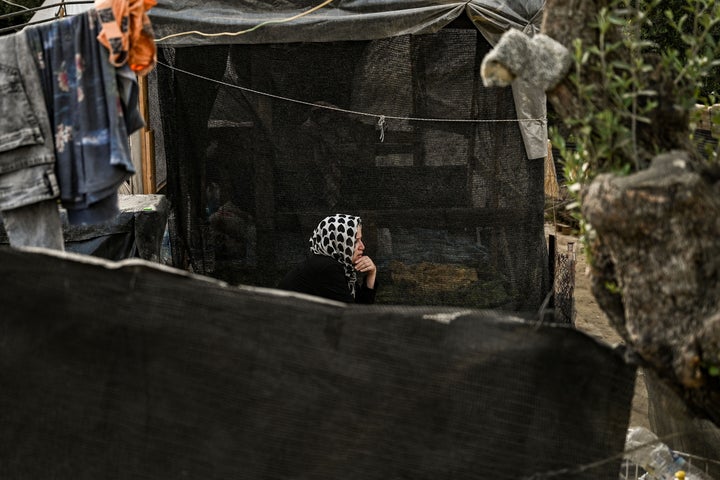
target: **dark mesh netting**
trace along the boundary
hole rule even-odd
[[[635,367],[627,363],[623,352],[568,326],[522,321],[516,313],[453,307],[367,305],[349,306],[271,289],[238,287],[144,261],[109,262],[87,256],[0,248],[0,274],[13,279],[0,291],[2,348],[0,403],[0,479],[136,479],[371,480],[400,479],[429,480],[605,480],[618,478],[634,387]]]
[[[549,288],[546,245],[543,230],[543,158],[528,160],[516,117],[512,89],[484,89],[479,76],[479,64],[491,45],[473,28],[447,28],[433,35],[402,36],[372,41],[160,48],[157,75],[168,176],[167,193],[172,205],[174,265],[230,282],[271,287],[307,253],[310,234],[321,218],[337,212],[361,215],[367,252],[378,264],[381,287],[376,301],[387,304],[452,305],[519,310],[537,310]]]
[[[574,242],[568,243],[568,250],[564,252],[557,252],[555,258],[555,267],[553,295],[554,317],[556,322],[575,326],[575,320],[574,289],[575,285],[576,255],[574,248]]]

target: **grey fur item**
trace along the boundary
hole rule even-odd
[[[481,76],[485,87],[504,86],[510,85],[515,78],[520,78],[547,92],[556,86],[567,74],[572,62],[571,54],[566,47],[546,35],[540,34],[531,37],[516,29],[510,29],[504,33],[497,44],[484,58],[481,65]]]

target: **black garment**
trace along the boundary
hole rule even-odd
[[[360,288],[356,290],[356,297],[353,298],[348,287],[343,265],[333,258],[322,255],[312,254],[299,266],[287,274],[277,287],[284,290],[289,290],[318,296],[348,303],[372,304],[375,300],[376,288],[370,290],[366,285],[364,279]],[[377,279],[375,286],[377,288]]]

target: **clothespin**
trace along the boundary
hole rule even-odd
[[[57,18],[61,18],[67,16],[67,12],[66,7],[64,0],[62,0],[57,12],[56,11],[55,17]]]
[[[380,141],[383,142],[384,138],[385,116],[381,114],[378,120],[377,127],[380,131]]]

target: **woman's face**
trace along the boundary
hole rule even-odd
[[[364,243],[362,241],[362,226],[359,226],[356,233],[354,249],[352,259],[353,265],[361,256],[362,258],[365,247]]]

